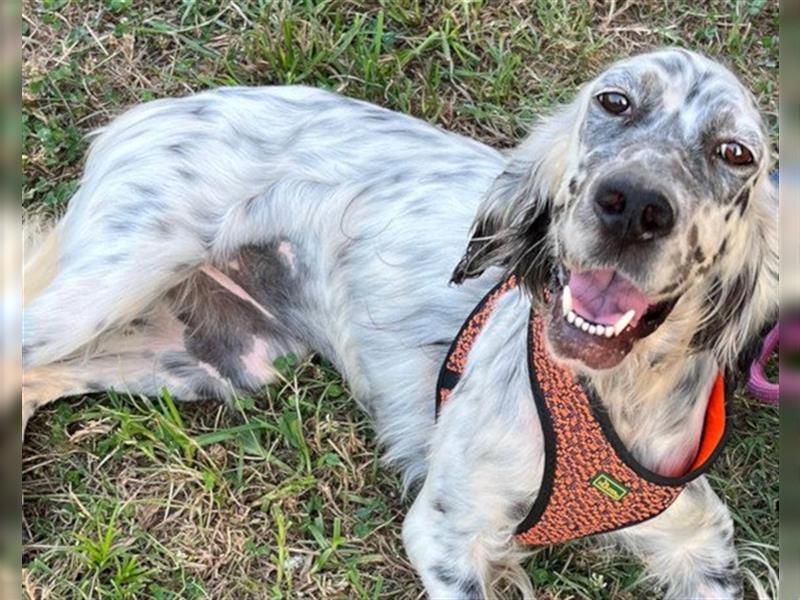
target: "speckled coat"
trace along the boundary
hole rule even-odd
[[[302,87],[224,88],[181,99],[162,99],[131,109],[97,133],[69,211],[26,262],[23,417],[57,397],[110,388],[153,394],[166,384],[177,398],[223,397],[260,388],[273,377],[272,361],[285,353],[321,352],[341,370],[354,396],[373,419],[388,462],[399,469],[416,498],[402,529],[407,552],[431,598],[489,597],[501,573],[530,595],[532,586],[518,564],[524,552],[513,543],[513,531],[536,498],[542,475],[543,441],[525,367],[527,317],[559,260],[613,262],[595,243],[592,217],[584,207],[597,174],[627,161],[672,182],[682,215],[673,234],[659,249],[618,258],[619,267],[639,274],[642,284],[681,295],[670,318],[614,369],[596,372],[566,361],[592,383],[629,450],[648,468],[668,473],[681,470],[693,455],[710,385],[718,369],[734,370],[735,359],[775,313],[777,265],[773,191],[767,187],[768,152],[763,128],[751,97],[726,69],[686,51],[668,51],[623,61],[595,79],[508,155],[412,118],[325,91]],[[731,517],[704,479],[691,483],[669,510],[655,519],[608,537],[640,556],[670,597],[725,598],[741,596]],[[522,288],[504,296],[486,324],[452,401],[435,423],[433,394],[439,366],[459,326],[481,297],[511,269],[521,274]],[[737,175],[700,162],[698,147],[717,131],[745,138],[757,155],[754,169]],[[593,93],[609,84],[639,95],[649,114],[617,131],[593,109]],[[450,284],[455,265],[460,285]]]

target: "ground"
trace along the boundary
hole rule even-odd
[[[700,50],[729,63],[755,93],[777,143],[778,2],[609,1],[525,0],[444,2],[353,0],[181,2],[43,0],[23,2],[23,202],[29,209],[59,213],[77,184],[88,132],[136,102],[223,85],[297,83],[320,86],[404,112],[502,148],[519,140],[535,115],[573,94],[576,87],[616,57],[672,43]],[[30,425],[23,456],[23,588],[31,598],[417,598],[422,593],[402,549],[399,530],[410,500],[401,498],[396,474],[382,467],[369,425],[336,373],[320,359],[302,364],[283,360],[284,380],[230,411],[213,402],[175,406],[167,391],[156,400],[110,394],[61,401],[40,412]],[[778,412],[742,394],[736,398],[733,439],[709,478],[733,510],[739,544],[754,543],[777,566]],[[536,550],[526,566],[542,598],[639,598],[652,594],[637,561],[578,543]],[[763,578],[765,566],[752,560],[747,566]]]

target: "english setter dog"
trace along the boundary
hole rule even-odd
[[[639,463],[664,477],[684,472],[695,456],[711,387],[719,371],[731,381],[777,312],[777,193],[768,178],[770,155],[767,135],[753,97],[729,70],[709,59],[682,49],[666,49],[617,62],[583,87],[572,101],[541,120],[523,142],[507,153],[368,103],[305,87],[224,88],[135,106],[97,133],[82,178],[65,214],[25,262],[23,419],[56,398],[110,389],[156,395],[164,385],[178,399],[222,398],[255,392],[274,378],[273,361],[286,354],[321,353],[342,372],[354,396],[373,419],[387,458],[418,493],[402,528],[406,550],[431,598],[490,597],[501,573],[532,594],[519,562],[525,554],[514,533],[540,491],[545,464],[543,432],[526,366],[528,317],[532,309],[543,318],[547,355],[571,371],[599,398],[621,441]],[[743,594],[730,513],[702,476],[687,485],[670,507],[653,519],[603,535],[640,557],[670,598],[737,598]],[[433,393],[441,364],[462,322],[488,290],[513,273],[520,284],[502,297],[470,350],[469,363],[437,420]]]

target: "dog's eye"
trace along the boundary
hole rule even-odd
[[[599,104],[608,112],[615,115],[621,115],[630,109],[630,103],[628,99],[624,94],[617,92],[604,92],[597,95],[596,98]]]
[[[736,166],[743,166],[752,164],[754,160],[753,156],[749,149],[737,142],[723,142],[718,146],[717,150],[720,156],[729,164]]]

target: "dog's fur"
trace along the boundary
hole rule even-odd
[[[523,552],[512,543],[512,533],[535,499],[542,475],[543,443],[526,371],[525,327],[531,302],[544,312],[543,289],[555,285],[563,268],[613,266],[654,297],[678,299],[667,320],[614,368],[599,371],[562,356],[596,390],[626,446],[646,467],[669,475],[684,470],[694,455],[711,383],[719,368],[729,375],[777,310],[776,195],[767,178],[770,149],[753,99],[730,72],[710,60],[683,50],[665,50],[619,62],[585,86],[572,102],[541,121],[526,140],[507,155],[412,118],[327,92],[303,87],[230,88],[143,104],[115,119],[94,140],[79,189],[64,216],[27,263],[23,352],[25,421],[40,405],[63,396],[113,388],[154,395],[165,384],[176,398],[188,400],[254,391],[273,379],[272,361],[281,355],[320,352],[342,371],[354,396],[373,419],[388,460],[402,470],[406,486],[423,483],[402,530],[407,550],[431,598],[488,597],[497,573],[510,573],[526,592],[531,587],[516,565]],[[653,520],[607,535],[640,556],[671,598],[727,598],[741,596],[731,517],[703,477],[691,483],[668,510]],[[677,211],[671,234],[639,246],[608,249],[588,203],[602,174],[628,168],[666,188]],[[509,270],[521,275],[522,288],[504,297],[472,351],[468,369],[436,424],[432,394],[440,361],[462,321],[485,292]],[[606,89],[625,90],[638,110],[622,121],[600,109],[594,96]],[[752,166],[731,167],[714,154],[718,142],[743,142],[756,157]]]

